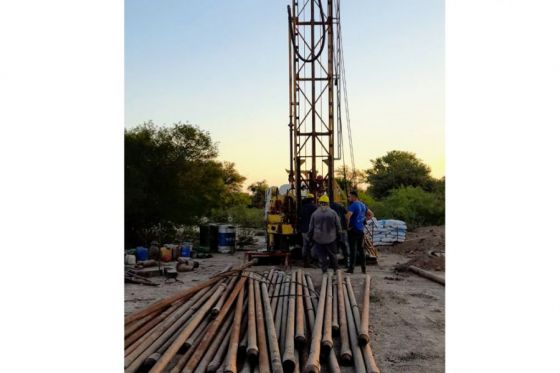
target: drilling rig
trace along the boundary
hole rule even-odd
[[[298,217],[302,204],[302,198],[312,195],[315,201],[323,194],[328,195],[331,201],[345,204],[347,191],[341,189],[335,179],[335,161],[342,160],[344,177],[346,186],[346,169],[343,145],[341,87],[343,94],[350,156],[353,171],[355,171],[348,111],[340,21],[340,0],[313,0],[303,1],[293,0],[287,7],[288,15],[288,39],[289,143],[289,153],[288,185],[268,188],[266,195],[265,217],[267,233],[267,246],[269,250],[288,250],[300,241],[297,228]]]

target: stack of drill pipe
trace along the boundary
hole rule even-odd
[[[344,297],[347,310],[350,310],[347,315],[349,332],[351,345],[354,356],[354,363],[355,371],[359,372],[376,373],[380,372],[373,355],[369,341],[368,326],[367,322],[362,322],[359,309],[355,297],[350,278],[348,275],[345,279]],[[363,307],[364,311],[369,311],[369,288],[370,276],[366,275],[364,281],[364,285],[363,304],[367,303],[367,306]],[[366,319],[370,316],[364,314]]]
[[[369,344],[368,319],[361,319],[349,278],[343,284],[341,272],[323,274],[320,291],[316,292],[310,275],[300,269],[287,272],[272,270],[262,273],[244,271],[245,267],[220,276],[213,276],[207,286],[196,286],[194,290],[187,289],[179,292],[182,296],[174,295],[135,313],[126,325],[125,336],[125,372],[147,371],[151,372],[198,373],[208,372],[231,373],[243,372],[247,373],[320,372],[322,368],[333,373],[340,373],[339,360],[345,365],[352,365],[355,372],[378,372]],[[364,285],[363,309],[368,313],[369,277]]]

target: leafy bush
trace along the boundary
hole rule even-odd
[[[445,200],[442,194],[426,192],[422,188],[409,186],[391,190],[388,197],[380,201],[374,201],[372,210],[377,218],[402,220],[406,222],[408,227],[411,229],[421,226],[434,225],[441,225],[445,223]]]

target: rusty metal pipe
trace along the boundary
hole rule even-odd
[[[227,346],[229,340],[234,316],[234,312],[229,312],[229,313],[224,322],[218,327],[217,332],[215,336],[205,352],[203,357],[198,364],[198,365],[194,372],[197,373],[203,373],[207,371],[213,372],[219,367],[219,363],[221,363],[221,357],[217,367],[212,370],[210,366],[209,367],[211,361],[219,356],[224,356],[218,354],[218,351],[222,345]]]
[[[239,293],[236,304],[235,313],[231,335],[229,341],[229,348],[226,356],[224,365],[225,365],[224,371],[230,373],[237,373],[237,358],[239,341],[240,333],[240,329],[242,325],[242,321],[244,300],[245,292],[243,287]]]
[[[277,280],[278,278],[278,273],[277,271],[273,269],[270,273],[272,273],[272,277],[270,278],[270,282],[268,283],[268,287],[267,292],[268,290],[269,294],[272,294]]]
[[[329,353],[328,362],[329,372],[332,373],[339,373],[341,372],[335,352],[333,347],[333,349],[331,349]]]
[[[269,372],[270,370],[269,366],[270,362],[267,346],[266,329],[263,312],[263,302],[261,292],[261,286],[265,286],[266,289],[266,283],[256,282],[254,287],[255,295],[255,311],[257,331],[257,340],[259,352],[258,359],[259,372]]]
[[[143,364],[144,360],[157,350],[175,331],[182,324],[191,317],[199,303],[198,301],[204,298],[206,294],[210,294],[209,288],[206,288],[198,293],[197,293],[175,312],[171,314],[161,323],[160,323],[155,331],[145,338],[141,338],[142,342],[135,350],[131,351],[129,355],[125,356],[125,365],[126,371],[134,372]],[[225,286],[221,284],[215,294],[219,295]]]
[[[142,342],[142,337],[146,338],[150,334],[154,331],[159,324],[164,321],[167,317],[178,309],[180,305],[185,304],[181,302],[177,302],[163,312],[158,314],[156,318],[150,320],[150,321],[135,332],[125,339],[125,356],[129,354],[133,350]]]
[[[380,371],[377,365],[371,349],[370,343],[369,342],[364,346],[362,346],[362,352],[364,359],[367,373],[380,373]]]
[[[254,280],[252,271],[249,274],[248,301],[248,337],[246,354],[251,360],[255,361],[258,356],[259,350],[258,351],[257,338],[256,326],[255,305]]]
[[[320,372],[320,360],[319,362],[322,331],[326,298],[328,275],[323,274],[321,289],[315,320],[310,347],[309,358],[308,356],[307,362],[304,368],[304,372],[307,373],[311,372],[318,373]]]
[[[187,350],[180,358],[176,363],[174,367],[171,369],[170,373],[180,373],[185,365],[192,355],[196,349],[203,337],[204,333],[199,332],[189,348]],[[205,332],[211,320],[212,319],[208,316],[205,320],[206,325],[205,328],[200,330]],[[195,331],[193,335],[197,332]]]
[[[266,284],[261,284],[262,296],[262,300],[264,315],[264,319],[267,333],[268,341],[268,345],[270,352],[270,360],[272,368],[272,373],[283,373],[283,369],[280,351],[278,343],[278,339],[275,331],[274,322],[273,316],[268,293]]]
[[[311,300],[316,313],[318,303],[318,298],[317,293],[315,290],[315,289],[311,276],[308,274],[305,275],[308,287],[310,291]]]
[[[308,324],[307,325],[307,330],[310,331],[313,329],[314,322],[315,320],[315,314],[312,301],[311,299],[311,295],[310,288],[308,284],[305,276],[301,276],[304,282],[303,291],[303,297],[305,309],[307,317]]]
[[[208,287],[205,291],[195,295],[192,300],[189,300],[185,305],[187,309],[185,313],[177,319],[172,315],[160,326],[163,332],[157,340],[153,341],[146,341],[149,346],[142,354],[138,355],[135,360],[132,360],[132,355],[126,358],[125,357],[126,372],[134,372],[141,366],[145,359],[158,349],[175,331],[177,327],[183,326],[188,319],[187,328],[189,331],[189,335],[199,324],[204,315],[202,312],[206,312],[217,300],[221,293],[225,288],[225,284],[220,284],[217,292],[210,293]],[[196,311],[198,302],[191,306],[192,301],[200,295],[204,295],[206,294],[212,294],[208,300]],[[156,367],[161,360],[161,357],[156,364]],[[130,363],[126,364],[129,358]],[[202,296],[200,300],[204,299]]]
[[[419,268],[414,266],[409,266],[408,268],[411,272],[415,273],[420,276],[430,280],[438,283],[444,286],[445,286],[445,279],[430,272]]]
[[[225,302],[219,313],[210,325],[208,330],[205,334],[199,345],[189,361],[183,369],[183,373],[188,373],[193,371],[198,364],[203,354],[206,350],[215,336],[218,329],[222,321],[228,313],[233,303],[248,278],[242,274],[242,275]],[[159,366],[160,370],[153,371],[158,373],[165,368],[166,363],[163,365],[165,354],[154,368],[158,367],[158,364],[163,363]],[[168,362],[176,352],[172,349],[173,344],[167,352],[168,354]]]
[[[303,274],[300,268],[296,273],[296,318],[295,341],[297,348],[301,348],[306,344],[305,325],[305,315],[303,301]]]
[[[280,334],[282,306],[283,305],[282,298],[285,277],[283,273],[280,273],[276,283],[272,301],[271,306],[273,311],[275,331],[279,342],[281,346],[281,336]]]
[[[210,279],[190,288],[183,290],[156,302],[144,308],[125,317],[125,324],[129,324],[133,321],[140,319],[169,305],[179,299],[188,298],[200,290],[212,285],[219,281],[223,278],[241,271],[257,263],[256,258],[232,270],[228,270],[220,272],[210,277]],[[227,267],[231,269],[231,266]]]
[[[330,352],[333,346],[332,331],[332,273],[329,271],[327,275],[327,285],[326,294],[324,315],[323,322],[323,335],[321,345],[325,352]]]
[[[237,279],[234,277],[232,277],[228,279],[228,280],[226,289],[218,301],[214,306],[211,311],[211,315],[214,317],[218,314],[226,299],[229,294],[230,294],[231,290],[235,284]]]
[[[370,341],[369,334],[369,314],[370,280],[370,276],[366,274],[364,281],[363,289],[362,310],[362,314],[361,321],[359,327],[359,333],[358,340],[362,346],[366,345]]]
[[[341,363],[344,365],[350,365],[352,361],[352,351],[350,347],[348,329],[347,316],[347,312],[345,304],[343,292],[344,286],[342,280],[342,274],[341,270],[337,270],[337,282],[338,304],[339,321],[339,325],[341,344],[340,351]],[[348,310],[349,314],[352,311]]]
[[[344,286],[344,296],[346,308],[348,310],[347,314],[347,318],[350,341],[351,348],[352,348],[354,367],[354,371],[360,373],[365,373],[366,371],[363,355],[358,341],[355,315],[353,314],[351,302],[349,294],[351,288],[351,284],[348,277],[346,277],[346,286]]]
[[[283,363],[284,369],[288,372],[293,372],[295,365],[295,357],[294,353],[295,345],[295,313],[296,301],[295,296],[297,276],[295,271],[292,271],[290,279],[290,287],[288,301],[288,309],[285,330],[284,352],[283,357]]]
[[[291,277],[289,274],[284,277],[283,291],[282,300],[281,298],[282,304],[281,320],[280,329],[280,345],[282,349],[282,352],[285,351],[286,329],[287,317],[289,302],[289,296]]]
[[[312,299],[310,294],[315,291],[314,286],[312,282],[310,277],[306,274],[305,279],[307,284],[304,288],[304,293],[306,302],[307,314],[307,318],[310,326],[308,330],[312,330],[315,320],[315,312],[314,312]],[[330,350],[328,360],[329,371],[332,373],[340,373],[340,368],[336,356],[334,348]]]
[[[339,336],[340,330],[338,311],[338,296],[337,283],[338,282],[333,279],[332,284],[333,289],[332,292],[333,297],[332,308],[332,335],[335,336]]]
[[[183,346],[187,350],[194,346],[199,337],[206,331],[212,319],[211,317],[206,317],[201,322],[185,342]]]

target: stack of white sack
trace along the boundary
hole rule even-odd
[[[406,237],[407,229],[406,223],[404,221],[389,219],[378,220],[374,218],[368,222],[369,227],[368,232],[373,234],[373,242],[374,246],[391,245],[397,242],[404,242]]]

